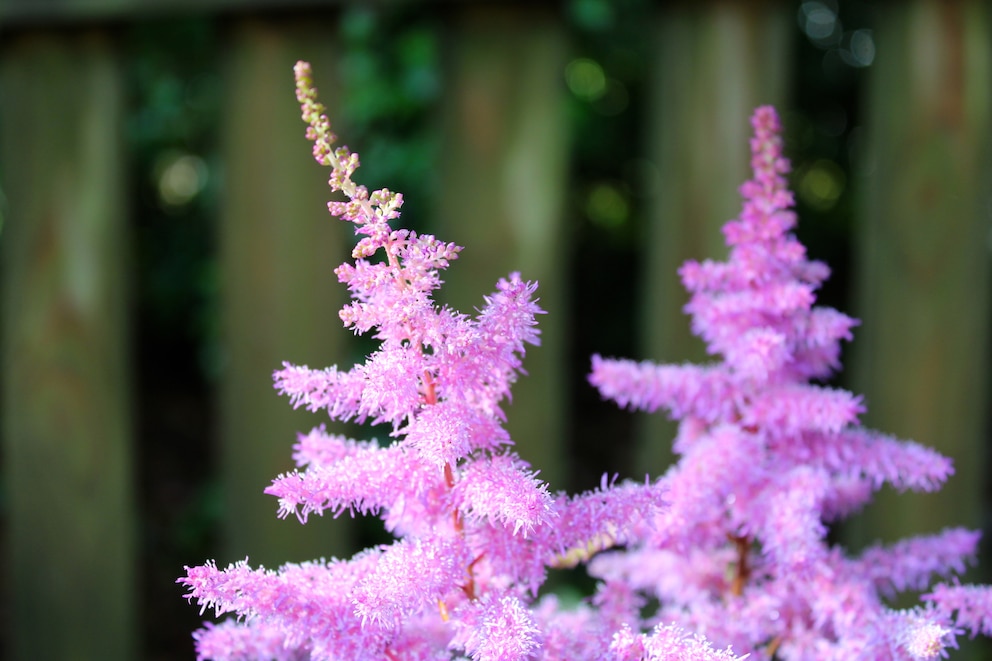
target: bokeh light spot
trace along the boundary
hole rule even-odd
[[[809,0],[801,4],[798,14],[798,21],[800,27],[809,39],[818,45],[824,45],[830,42],[835,42],[841,33],[841,27],[835,9],[824,2]]]
[[[798,187],[798,192],[802,201],[814,209],[820,211],[827,211],[834,207],[844,190],[846,183],[844,172],[835,162],[825,159],[820,159],[800,171]]]
[[[862,67],[870,66],[874,60],[875,56],[875,46],[871,30],[859,29],[851,33],[849,39],[848,48],[842,52],[845,61],[853,66]]]
[[[199,156],[188,153],[169,151],[158,158],[155,169],[155,178],[160,201],[164,206],[174,208],[186,205],[201,192],[206,184],[208,171],[206,164]]]
[[[566,65],[565,76],[567,87],[578,97],[587,101],[595,101],[603,97],[607,91],[607,78],[601,66],[593,60],[586,58],[577,58]]]
[[[599,226],[607,228],[615,228],[624,224],[629,217],[630,209],[626,196],[613,183],[603,182],[593,186],[588,195],[585,206],[586,214],[593,223]]]

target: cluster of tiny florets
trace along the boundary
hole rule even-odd
[[[364,362],[347,370],[286,364],[274,374],[276,387],[296,407],[325,412],[331,420],[390,424],[394,441],[388,445],[330,434],[323,425],[300,435],[293,454],[298,469],[277,477],[265,492],[278,498],[280,516],[309,521],[313,515],[377,514],[397,541],[366,550],[352,559],[282,567],[275,572],[238,563],[222,570],[211,564],[187,569],[188,595],[219,614],[236,613],[238,621],[206,626],[195,635],[200,659],[445,659],[462,654],[476,660],[530,659],[544,648],[542,631],[559,616],[551,601],[538,605],[536,597],[548,570],[576,549],[603,548],[625,538],[629,529],[662,503],[652,483],[603,489],[576,497],[550,494],[529,465],[513,452],[502,407],[520,371],[525,346],[538,344],[536,285],[513,273],[498,281],[473,318],[435,303],[432,293],[442,285],[440,274],[462,250],[433,236],[390,226],[399,214],[403,196],[383,188],[370,193],[352,180],[359,166],[358,154],[334,145],[336,139],[312,85],[309,67],[301,62],[296,68],[298,100],[316,161],[331,168],[329,187],[347,199],[328,204],[329,213],[353,224],[359,239],[349,261],[334,271],[352,297],[339,313],[346,328],[373,335],[381,344]]]
[[[839,369],[840,341],[849,340],[856,321],[835,310],[815,306],[815,291],[830,272],[824,264],[810,260],[792,232],[797,220],[785,177],[790,165],[782,154],[781,126],[773,108],[763,106],[753,114],[752,162],[754,177],[742,186],[743,212],[723,228],[730,254],[727,261],[687,262],[679,271],[691,298],[686,306],[695,332],[719,361],[706,365],[664,365],[594,357],[590,380],[604,396],[624,406],[650,411],[663,410],[681,423],[673,448],[680,458],[661,480],[671,506],[659,513],[652,529],[620,551],[596,557],[589,572],[603,580],[602,593],[635,591],[660,606],[646,618],[631,610],[629,616],[642,627],[670,622],[758,659],[929,659],[956,645],[957,625],[988,633],[988,622],[977,619],[975,603],[989,598],[985,587],[972,592],[939,584],[924,600],[928,607],[904,613],[891,610],[885,602],[901,591],[926,589],[934,578],[960,574],[977,549],[978,533],[955,529],[869,549],[852,558],[827,542],[828,524],[862,508],[885,483],[901,490],[934,491],[953,473],[950,460],[927,448],[863,428],[858,419],[865,409],[860,396],[810,383]]]
[[[751,146],[754,177],[742,186],[743,212],[723,228],[731,254],[726,261],[687,262],[679,272],[691,298],[685,310],[716,361],[706,365],[666,365],[593,357],[590,380],[603,396],[629,408],[665,412],[680,423],[673,447],[680,459],[662,478],[635,483],[604,477],[599,488],[578,495],[552,494],[512,448],[503,410],[527,345],[538,345],[536,285],[514,273],[500,280],[474,317],[439,305],[432,299],[441,275],[462,248],[391,224],[400,214],[402,196],[386,189],[371,192],[353,181],[359,155],[338,146],[305,64],[296,66],[297,95],[316,161],[331,168],[329,187],[347,199],[328,204],[331,214],[353,224],[359,239],[350,260],[334,271],[352,297],[340,314],[345,327],[380,341],[365,362],[346,370],[285,364],[274,376],[276,388],[295,406],[326,414],[332,421],[384,423],[391,427],[391,443],[345,438],[321,425],[298,437],[293,456],[297,469],[277,477],[265,492],[278,498],[278,515],[306,521],[325,514],[378,515],[396,540],[343,559],[286,565],[276,570],[251,567],[246,560],[220,570],[213,562],[186,568],[187,597],[232,618],[194,633],[198,658],[220,661],[288,660],[662,661],[932,659],[944,656],[962,634],[992,633],[992,590],[953,582],[976,552],[978,533],[955,528],[850,555],[827,542],[827,525],[861,508],[883,484],[920,491],[936,491],[952,473],[950,461],[930,449],[861,427],[862,398],[813,383],[840,368],[840,341],[850,340],[855,319],[815,304],[815,291],[830,271],[811,259],[791,231],[796,224],[777,114],[767,106],[754,112]],[[568,609],[553,594],[537,597],[549,570],[581,566],[598,580],[595,595]],[[894,611],[886,602],[905,590],[928,591],[916,609]]]

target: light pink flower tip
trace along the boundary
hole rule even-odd
[[[980,633],[986,636],[992,636],[992,586],[984,585],[963,585],[942,583],[934,586],[929,593],[922,596],[922,600],[929,603],[940,613],[948,619],[953,615],[956,625],[967,631],[973,637]]]
[[[396,542],[384,550],[370,572],[358,582],[351,594],[357,615],[363,627],[400,628],[402,618],[434,604],[453,586],[458,585],[465,575],[466,568],[471,561],[466,545],[458,539],[407,539]]]
[[[497,596],[488,595],[482,599],[480,623],[467,637],[465,644],[465,650],[474,661],[513,661],[531,658],[531,653],[540,647],[541,636],[533,615],[517,598],[511,595]]]
[[[309,651],[306,647],[289,646],[283,633],[278,627],[266,625],[256,621],[245,623],[229,619],[217,624],[205,621],[203,628],[193,633],[198,661],[247,661],[251,659],[268,659],[272,661],[305,661],[311,658]]]
[[[908,538],[887,546],[872,546],[865,550],[853,566],[867,579],[874,583],[881,594],[889,597],[908,590],[925,590],[936,576],[948,577],[954,574],[964,574],[968,563],[973,560],[977,552],[980,533],[962,528],[949,528],[937,534]]]
[[[697,634],[690,633],[678,626],[660,624],[649,634],[634,635],[626,625],[616,634],[610,647],[611,658],[620,661],[742,661],[750,655],[738,656],[729,648],[716,650],[709,641]]]
[[[606,359],[594,354],[592,358],[592,369],[588,378],[591,384],[598,389],[602,397],[616,401],[622,407],[650,412],[665,408],[673,420],[694,417],[710,422],[732,418],[736,413],[737,388],[727,371],[720,366],[672,365],[657,365],[649,361],[637,362],[624,359]]]
[[[960,631],[941,622],[937,613],[932,610],[917,609],[910,611],[903,611],[895,614],[894,631],[896,642],[914,661],[927,661],[939,658],[947,658],[946,648],[957,648],[956,636]]]
[[[765,140],[781,132],[781,128],[780,121],[777,112],[773,106],[769,105],[764,105],[756,108],[752,115],[751,123],[757,138]]]
[[[454,503],[463,513],[505,528],[514,535],[522,534],[525,538],[535,530],[551,523],[557,515],[545,485],[539,481],[523,462],[513,455],[498,455],[487,459],[482,459],[466,464],[453,490]]]

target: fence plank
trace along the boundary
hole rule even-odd
[[[325,7],[329,4],[345,4],[346,0],[0,0],[0,21],[6,26],[15,25],[21,27],[34,24],[79,24],[103,21],[149,19],[180,15],[226,12],[295,11]]]
[[[956,474],[938,495],[882,493],[854,533],[862,543],[933,531],[949,525],[980,527],[988,427],[990,267],[989,238],[990,171],[992,39],[986,2],[919,0],[908,3],[886,3],[877,32],[877,62],[871,73],[868,105],[871,142],[863,183],[863,217],[858,238],[857,314],[863,322],[852,348],[853,387],[867,398],[866,422],[872,427],[933,446],[955,459]]]
[[[568,243],[562,232],[563,201],[566,173],[567,133],[564,121],[561,74],[565,56],[563,28],[551,13],[531,8],[490,7],[458,9],[450,34],[441,159],[437,234],[467,248],[448,272],[442,296],[455,307],[467,313],[482,306],[482,296],[494,290],[497,279],[516,269],[526,280],[539,280],[541,306],[550,313],[539,318],[543,346],[530,348],[524,365],[529,374],[514,385],[512,405],[507,406],[508,428],[520,454],[543,473],[541,477],[560,489],[565,476],[564,435],[566,328],[568,309],[564,269]]]
[[[335,66],[333,33],[328,24],[241,20],[232,30],[223,138],[226,179],[221,222],[221,260],[223,291],[223,323],[228,363],[221,386],[221,423],[227,559],[245,557],[268,566],[342,553],[350,548],[348,527],[343,520],[313,520],[306,526],[275,518],[277,501],[261,492],[279,472],[292,468],[291,447],[298,431],[307,431],[328,418],[290,409],[289,401],[274,392],[270,374],[285,361],[321,367],[337,362],[342,339],[350,337],[336,315],[345,294],[331,271],[347,257],[343,239],[349,229],[327,215],[327,172],[312,160],[294,94],[293,65],[297,59],[311,59],[324,101],[333,109],[336,96],[331,76]]]
[[[129,659],[136,653],[134,519],[126,303],[128,264],[124,203],[124,168],[121,132],[124,102],[121,67],[108,40],[100,34],[55,35],[26,34],[6,45],[0,65],[3,109],[0,163],[8,205],[3,226],[3,412],[4,477],[7,496],[7,565],[10,659]]]
[[[122,20],[144,20],[195,14],[247,13],[320,11],[332,6],[340,6],[348,4],[350,0],[0,0],[0,24],[21,27],[36,25],[72,24],[79,25]],[[483,4],[491,0],[447,0],[446,4]],[[531,4],[554,5],[550,0],[530,0]]]
[[[737,2],[724,0],[681,4],[665,8],[660,17],[656,71],[651,113],[649,154],[660,170],[661,186],[653,201],[645,246],[642,304],[642,356],[667,362],[707,361],[703,343],[691,334],[689,320],[681,310],[688,299],[676,271],[686,259],[721,258],[727,254],[720,227],[740,211],[739,185],[749,177],[749,117],[757,105],[772,104],[781,107],[787,91],[790,28],[788,8],[781,2]],[[657,414],[640,416],[636,475],[650,469],[653,475],[663,471],[671,459],[670,444],[676,426]]]

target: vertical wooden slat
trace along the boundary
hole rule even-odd
[[[126,298],[129,276],[124,204],[125,170],[122,154],[123,92],[120,62],[105,34],[95,33],[73,35],[29,34],[10,41],[1,56],[0,85],[2,186],[7,199],[2,231],[3,281],[3,464],[7,516],[8,651],[10,659],[134,659],[136,641],[134,527]]]
[[[341,342],[350,336],[336,315],[345,294],[332,271],[348,255],[342,243],[350,228],[330,217],[326,209],[328,172],[313,162],[294,94],[293,65],[299,59],[311,59],[324,102],[333,109],[337,98],[334,86],[320,82],[334,80],[334,36],[329,24],[301,24],[242,20],[231,30],[223,139],[225,177],[220,236],[224,333],[227,362],[221,386],[222,469],[224,480],[227,559],[248,557],[267,566],[348,552],[348,526],[342,521],[312,519],[305,527],[293,520],[276,519],[277,499],[261,493],[276,475],[292,467],[291,448],[297,434],[328,420],[327,416],[292,410],[290,403],[273,390],[271,374],[284,360],[319,368],[337,362]]]
[[[645,254],[641,311],[642,357],[668,362],[707,361],[702,342],[690,334],[689,318],[681,311],[688,298],[676,271],[686,259],[724,258],[727,252],[720,227],[738,214],[741,204],[738,188],[750,175],[749,162],[750,115],[758,105],[771,104],[783,110],[789,71],[789,10],[783,2],[717,0],[669,5],[661,12],[652,103],[649,154],[660,170],[661,186],[650,212]],[[638,471],[662,472],[671,459],[670,446],[676,427],[659,415],[643,416],[640,421]]]
[[[564,452],[566,326],[569,314],[564,278],[568,241],[561,229],[568,143],[564,113],[562,72],[565,42],[561,23],[539,9],[484,6],[460,8],[449,27],[448,62],[443,116],[437,235],[466,247],[446,275],[441,296],[455,307],[469,314],[483,305],[482,296],[494,291],[497,279],[518,270],[524,279],[540,281],[539,302],[548,313],[539,318],[543,346],[529,348],[524,367],[529,372],[513,388],[513,402],[507,406],[508,428],[522,457],[541,470],[541,477],[559,489],[566,474]]]
[[[937,530],[950,525],[982,526],[989,407],[990,285],[989,206],[991,202],[992,36],[987,2],[919,0],[887,3],[878,21],[876,62],[871,69],[867,109],[870,144],[866,161],[861,163],[863,202],[858,240],[856,313],[864,322],[856,332],[851,361],[853,390],[864,394],[868,410],[865,420],[873,428],[931,445],[954,459],[956,473],[939,494],[927,495],[882,493],[852,533],[863,543]]]

